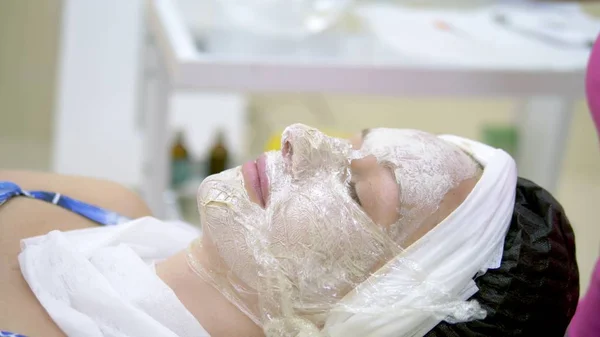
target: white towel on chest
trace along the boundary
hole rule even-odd
[[[54,321],[68,336],[161,337],[204,337],[209,335],[178,299],[175,294],[155,273],[153,266],[154,262],[168,257],[185,248],[189,242],[199,235],[199,231],[187,224],[164,222],[148,217],[113,227],[102,227],[64,232],[53,231],[46,235],[23,240],[19,261],[23,275],[35,295]]]

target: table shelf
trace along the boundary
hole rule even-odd
[[[260,49],[260,44],[247,46],[243,42],[219,45],[219,40],[234,38],[228,33],[215,33],[210,37],[194,35],[181,16],[175,2],[170,0],[148,0],[148,32],[150,36],[144,74],[141,109],[146,121],[146,158],[145,171],[148,201],[157,215],[162,214],[161,195],[166,190],[169,175],[168,146],[168,129],[169,98],[174,92],[190,90],[255,93],[335,93],[392,96],[429,97],[511,97],[521,102],[517,117],[528,132],[520,140],[523,155],[517,158],[522,176],[535,178],[539,184],[551,190],[555,188],[568,131],[573,103],[584,95],[585,58],[581,56],[564,64],[554,63],[544,66],[534,66],[532,62],[494,64],[489,62],[459,63],[433,62],[397,53],[368,34],[341,35],[337,33],[314,38],[301,48]],[[550,49],[540,46],[538,55],[541,61]],[[523,57],[535,55],[534,50]]]

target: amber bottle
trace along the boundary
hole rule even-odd
[[[171,184],[172,188],[177,188],[184,184],[190,177],[191,171],[191,165],[189,153],[185,142],[184,135],[182,131],[177,131],[174,141],[171,147]]]
[[[208,174],[210,175],[219,173],[227,169],[228,161],[228,151],[225,144],[225,138],[223,130],[219,130],[217,134],[216,140],[211,149],[209,153],[208,164]]]

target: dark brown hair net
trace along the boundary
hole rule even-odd
[[[506,237],[502,262],[499,269],[491,270],[475,280],[480,291],[473,296],[487,312],[487,317],[483,320],[457,324],[440,323],[425,336],[429,337],[491,336],[526,336],[563,337],[576,308],[579,296],[579,276],[575,253],[574,233],[561,205],[550,193],[534,183],[525,179],[519,178],[517,184],[515,206],[509,230]]]

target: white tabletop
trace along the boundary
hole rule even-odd
[[[234,30],[214,30],[201,36],[194,34],[176,2],[168,0],[150,0],[150,23],[167,65],[171,85],[178,89],[188,89],[253,92],[332,92],[395,95],[464,95],[525,96],[555,94],[577,96],[583,92],[583,73],[590,48],[584,45],[566,45],[513,31],[492,20],[492,16],[503,12],[496,7],[457,11],[425,10],[396,7],[366,6],[355,9],[355,15],[363,28],[357,32],[349,33],[338,30],[296,41],[260,37]],[[589,33],[597,27],[581,20],[581,12],[571,5],[563,9],[561,17],[579,24],[580,31]],[[531,22],[528,10],[512,10],[511,17],[520,22]],[[440,19],[451,25],[452,32],[442,32],[430,23]],[[550,11],[537,10],[548,18],[557,13]],[[581,36],[572,37],[571,41],[579,42]]]

